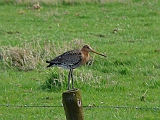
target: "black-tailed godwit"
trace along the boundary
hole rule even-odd
[[[106,56],[100,53],[96,52],[88,45],[84,45],[81,50],[74,50],[68,51],[64,53],[63,54],[58,56],[52,60],[50,61],[46,61],[46,63],[51,63],[46,67],[57,66],[67,69],[69,69],[70,70],[68,76],[68,90],[70,90],[70,77],[72,80],[72,89],[74,89],[73,73],[73,69],[74,69],[86,63],[89,59],[89,52],[92,52],[100,55],[106,57]]]

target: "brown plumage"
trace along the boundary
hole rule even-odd
[[[73,78],[73,69],[74,69],[86,63],[89,59],[89,52],[92,52],[100,55],[106,57],[106,56],[97,52],[96,52],[93,50],[92,49],[89,45],[84,45],[81,50],[74,50],[68,51],[64,53],[63,54],[58,56],[52,60],[50,61],[46,61],[46,63],[51,63],[46,67],[57,66],[67,69],[69,69],[70,70],[68,76],[68,90],[70,90],[70,76],[72,79],[72,89],[74,89]]]

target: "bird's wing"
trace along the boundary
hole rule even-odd
[[[55,64],[62,64],[69,65],[73,65],[79,62],[81,62],[82,57],[81,52],[80,50],[71,50],[73,51],[68,51],[59,56],[58,56],[52,60],[51,59],[50,63]]]

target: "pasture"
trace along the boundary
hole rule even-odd
[[[61,68],[55,67],[47,69],[45,61],[51,59],[68,50],[79,49],[85,44],[89,44],[94,50],[107,55],[107,58],[102,57],[91,53],[91,60],[85,65],[74,70],[75,87],[80,89],[82,94],[84,115],[86,120],[131,120],[135,119],[142,120],[156,120],[160,119],[160,6],[160,1],[156,0],[105,0],[96,1],[80,0],[76,2],[71,0],[57,2],[56,0],[52,2],[48,0],[40,2],[41,8],[37,9],[33,8],[34,2],[24,1],[1,0],[0,3],[0,120],[18,119],[25,120],[31,119],[38,120],[65,120],[65,114],[62,105],[62,92],[67,89],[67,81],[68,71]]]

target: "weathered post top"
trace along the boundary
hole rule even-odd
[[[62,97],[63,104],[66,116],[66,119],[69,120],[84,120],[83,110],[82,101],[81,94],[79,89],[72,89],[74,90],[70,90],[63,92]]]

